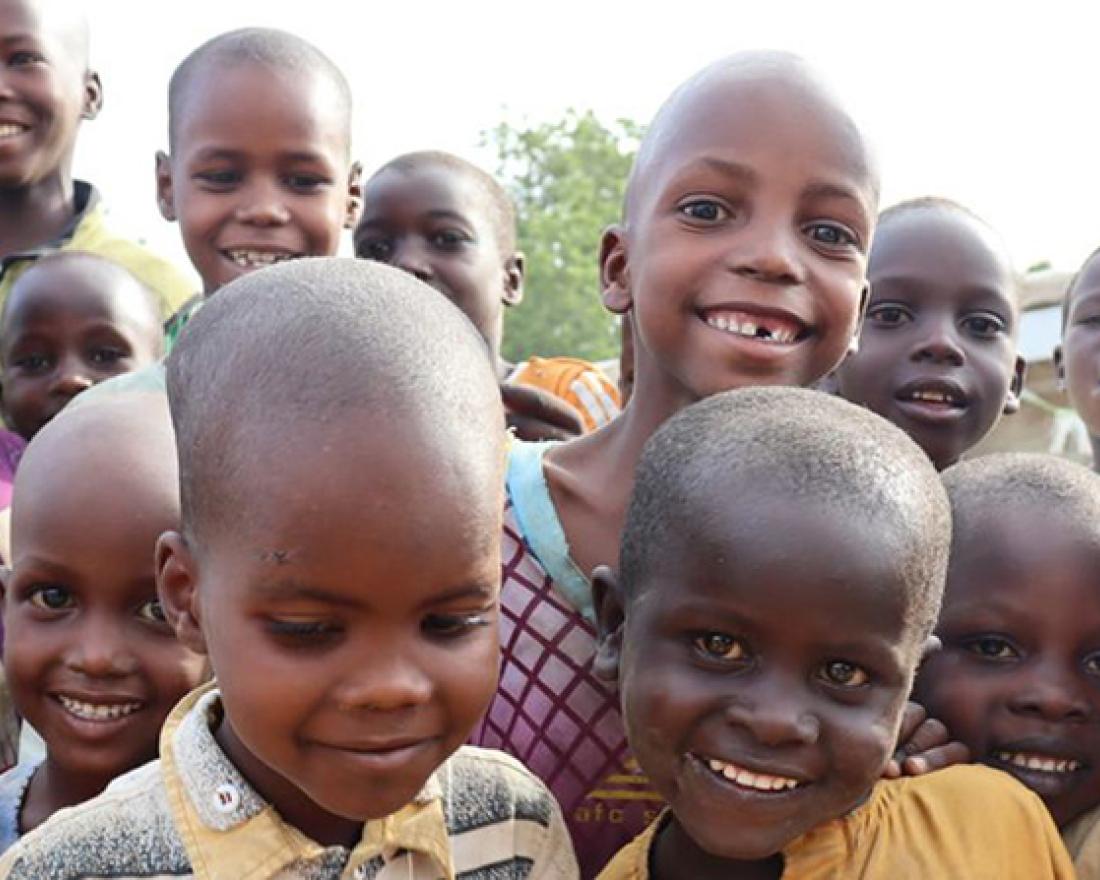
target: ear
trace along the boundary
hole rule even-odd
[[[625,314],[633,306],[625,229],[618,225],[614,225],[605,229],[601,239],[599,257],[601,287],[604,306],[610,311],[617,314]]]
[[[201,613],[196,563],[186,540],[180,533],[171,531],[162,534],[157,541],[155,555],[156,575],[158,596],[165,615],[180,642],[197,653],[206,654],[206,648],[201,627]]]
[[[101,111],[103,104],[103,89],[98,72],[88,70],[84,75],[84,99],[81,117],[87,120],[94,120]]]
[[[623,633],[625,621],[624,605],[620,586],[616,577],[608,566],[599,566],[592,573],[592,584],[597,621],[598,635],[597,651],[593,663],[593,670],[596,676],[608,684],[617,684],[622,656]]]
[[[860,296],[857,324],[848,345],[847,356],[858,354],[860,338],[864,324],[871,293],[871,285],[869,281],[865,281]]]
[[[358,222],[362,206],[362,164],[357,161],[352,163],[349,172],[347,188],[347,199],[346,210],[343,228],[353,230]]]
[[[1019,411],[1021,404],[1021,397],[1026,376],[1027,366],[1023,357],[1018,355],[1015,360],[1012,380],[1006,398],[1003,410],[1005,415],[1010,415]]]
[[[157,202],[158,208],[162,217],[169,222],[174,222],[178,219],[174,203],[174,193],[170,157],[163,151],[157,151],[155,161],[155,167]]]
[[[1053,350],[1053,361],[1055,368],[1059,389],[1065,391],[1065,378],[1066,380],[1064,353],[1063,345],[1059,342]]]
[[[501,301],[508,306],[514,306],[519,304],[522,300],[524,293],[525,267],[525,255],[521,252],[516,252],[504,264],[504,294]]]

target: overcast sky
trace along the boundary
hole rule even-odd
[[[884,173],[884,204],[917,195],[943,195],[968,204],[1004,234],[1020,269],[1042,259],[1072,270],[1100,241],[1100,5],[1059,0],[1018,4],[842,0],[809,2],[777,0],[655,3],[648,12],[635,0],[407,2],[235,0],[100,0],[89,5],[93,10],[93,61],[104,77],[105,111],[83,130],[75,170],[101,186],[117,225],[184,261],[175,228],[158,217],[153,200],[153,155],[165,145],[166,81],[177,63],[205,38],[239,26],[266,25],[296,31],[326,51],[348,74],[356,99],[355,151],[368,171],[395,154],[412,149],[443,148],[489,165],[492,158],[477,148],[480,132],[503,120],[539,122],[557,119],[566,108],[591,109],[607,121],[623,115],[646,122],[672,87],[705,63],[740,48],[781,48],[804,54],[826,72],[853,107],[876,147]]]

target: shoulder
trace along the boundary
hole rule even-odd
[[[118,779],[107,791],[88,802],[57,813],[41,826],[17,842],[0,860],[0,877],[16,880],[81,880],[87,878],[133,876],[188,875],[190,868],[185,850],[171,818],[158,762],[153,762]]]
[[[651,823],[644,831],[616,853],[599,874],[597,880],[648,880],[650,855],[656,835],[670,815],[666,812]]]
[[[557,808],[556,802],[544,783],[516,759],[500,751],[467,745],[459,748],[435,775],[442,787],[448,823],[453,833],[458,833],[473,825],[482,825],[497,821],[526,820],[549,827]]]

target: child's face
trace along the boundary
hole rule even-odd
[[[352,227],[357,206],[359,167],[349,162],[347,124],[331,85],[318,76],[294,74],[259,64],[220,65],[195,77],[182,104],[172,156],[158,156],[158,186],[161,211],[168,220],[178,220],[184,244],[208,294],[246,273],[289,258],[336,255],[343,229]]]
[[[1061,361],[1067,391],[1073,406],[1093,436],[1100,436],[1100,257],[1093,257],[1082,269],[1075,283],[1067,312],[1061,352]]]
[[[111,376],[134,371],[155,362],[163,345],[160,319],[147,295],[133,281],[117,270],[92,265],[89,261],[59,261],[34,267],[16,282],[0,342],[0,366],[3,370],[2,407],[7,425],[29,440],[75,396]]]
[[[971,750],[975,760],[1008,772],[1042,797],[1060,827],[1100,803],[1100,596],[1095,575],[1100,569],[1100,534],[1094,526],[1084,534],[1050,511],[1017,507],[987,518],[980,535],[956,536],[947,583],[947,591],[937,630],[944,647],[925,661],[918,678],[917,699]]]
[[[499,350],[503,304],[513,304],[520,300],[522,275],[512,254],[502,255],[485,196],[476,184],[458,172],[444,167],[425,165],[415,170],[385,169],[366,184],[362,216],[355,232],[355,252],[358,257],[376,260],[401,268],[440,291],[466,314],[482,335]]]
[[[915,663],[914,635],[904,629],[903,587],[889,541],[874,541],[838,516],[777,499],[754,504],[752,516],[744,516],[744,506],[716,498],[702,527],[691,527],[636,589],[627,610],[618,678],[630,747],[658,791],[667,799],[681,827],[703,851],[726,859],[755,860],[773,855],[802,833],[857,806],[868,795],[890,756]]]
[[[133,454],[82,454],[80,466],[65,466],[69,480],[56,477],[48,487],[36,478],[31,485],[19,485],[13,524],[14,567],[4,586],[4,668],[16,708],[46,740],[50,760],[66,773],[107,780],[156,757],[160,728],[175,703],[201,682],[205,659],[179,642],[164,617],[157,599],[153,553],[160,532],[178,526],[178,507],[163,500],[176,490],[170,483],[163,493],[134,491],[130,477],[144,466],[134,464]],[[81,482],[81,469],[96,475],[92,485]]]
[[[92,118],[98,111],[102,97],[98,77],[85,70],[83,56],[74,50],[74,29],[79,27],[67,3],[44,3],[31,0],[0,0],[0,179],[0,188],[22,187],[42,180],[69,163],[81,117]]]
[[[603,246],[604,300],[613,311],[635,310],[638,390],[653,383],[666,386],[675,398],[689,401],[740,386],[768,384],[808,385],[832,369],[843,355],[858,324],[867,254],[874,222],[875,192],[858,136],[835,112],[782,81],[727,82],[699,92],[678,119],[668,122],[675,130],[638,176],[625,231],[607,233]]]
[[[197,606],[203,641],[223,695],[227,720],[218,737],[230,756],[261,791],[284,793],[273,801],[283,816],[320,841],[347,822],[385,816],[411,801],[433,771],[465,740],[493,694],[497,678],[500,499],[499,461],[472,468],[465,450],[451,455],[449,468],[438,468],[445,449],[432,449],[413,425],[380,436],[370,419],[352,416],[325,433],[322,457],[310,443],[282,443],[279,468],[249,469],[246,478],[255,514],[192,552],[162,539],[160,586],[171,608]]]
[[[1012,300],[1013,272],[989,231],[978,222],[951,209],[914,209],[898,216],[879,229],[870,258],[871,297],[857,352],[843,363],[837,375],[841,396],[866,406],[906,430],[940,469],[950,465],[988,433],[1003,412],[1017,407],[1024,362],[1017,356],[1015,342],[1018,314]]]

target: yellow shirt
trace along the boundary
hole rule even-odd
[[[1080,880],[1100,880],[1100,805],[1072,821],[1063,831],[1063,839],[1072,859]]]
[[[823,824],[792,842],[783,852],[785,864],[782,880],[1027,880],[1072,880],[1076,875],[1048,812],[1038,797],[1007,775],[985,767],[965,764],[920,777],[880,782],[866,803],[846,817]],[[663,817],[616,855],[597,880],[649,880],[648,857]]]

